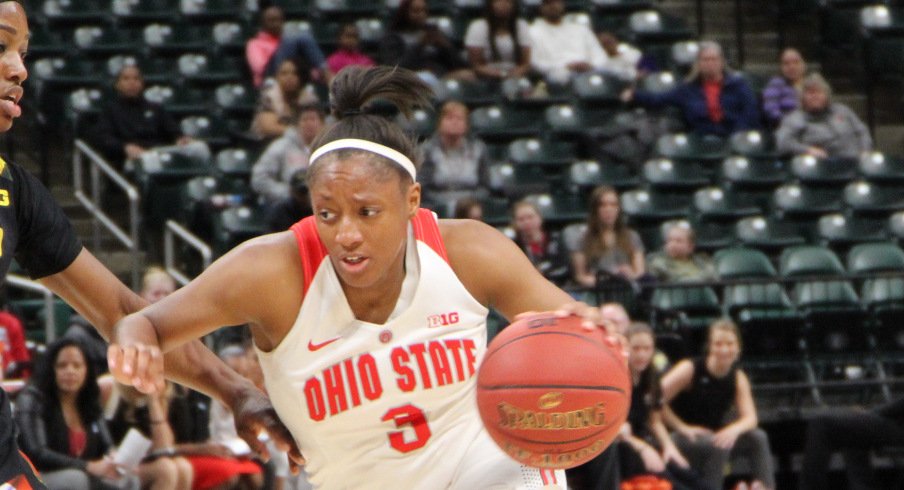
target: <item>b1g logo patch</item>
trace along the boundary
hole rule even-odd
[[[452,313],[447,313],[435,315],[431,315],[427,317],[427,324],[428,328],[433,328],[445,326],[450,326],[459,323],[460,319],[458,312],[450,312]]]

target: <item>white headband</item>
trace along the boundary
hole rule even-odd
[[[388,147],[371,141],[351,138],[346,138],[333,141],[318,148],[310,157],[310,165],[313,165],[317,160],[328,152],[346,149],[359,149],[380,155],[396,163],[400,166],[416,181],[416,170],[414,165],[410,159],[398,151]]]

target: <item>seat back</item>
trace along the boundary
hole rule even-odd
[[[844,275],[845,271],[838,257],[830,250],[824,247],[811,245],[801,245],[784,250],[780,258],[780,271],[782,276],[788,278],[808,276],[839,276]]]
[[[854,246],[849,252],[847,258],[847,265],[848,271],[854,274],[861,274],[890,271],[904,271],[904,251],[896,245],[889,243],[871,243]]]
[[[755,278],[774,277],[777,273],[772,264],[764,253],[755,249],[742,247],[721,250],[715,254],[714,258],[716,271],[719,277],[723,279],[732,279]]]

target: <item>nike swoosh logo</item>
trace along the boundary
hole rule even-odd
[[[312,352],[319,350],[336,341],[341,339],[343,337],[339,336],[316,344],[311,340],[309,340],[308,349]]]

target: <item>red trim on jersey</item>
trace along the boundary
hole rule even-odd
[[[546,474],[546,470],[542,469],[539,470],[542,482],[544,486],[549,484],[550,483],[548,479]]]
[[[303,293],[306,294],[320,265],[328,253],[320,238],[316,228],[315,216],[309,216],[291,226],[291,230],[294,234],[299,248],[299,252],[302,264],[304,281]],[[424,209],[419,209],[411,221],[415,238],[423,242],[429,246],[448,263],[448,258],[438,225],[438,221],[430,210]]]
[[[315,218],[310,216],[292,225],[290,229],[293,231],[297,241],[302,264],[304,281],[303,292],[306,295],[316,272],[323,260],[327,256],[327,251],[319,237],[316,227]]]
[[[437,219],[431,210],[420,208],[412,221],[413,229],[416,239],[420,240],[432,248],[442,259],[448,263],[449,261],[439,228]]]

